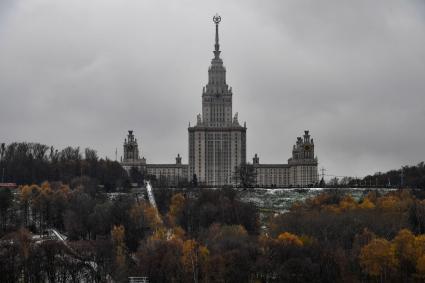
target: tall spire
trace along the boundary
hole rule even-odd
[[[213,22],[214,22],[216,26],[215,41],[215,49],[214,51],[215,59],[218,59],[221,51],[218,49],[220,48],[219,43],[218,26],[221,21],[221,17],[217,14],[213,17]]]
[[[221,17],[217,14],[212,18],[216,28],[215,39],[214,52],[213,50],[214,56],[211,61],[211,64],[208,70],[208,83],[205,88],[205,91],[203,91],[203,95],[231,95],[231,90],[230,92],[228,86],[226,83],[226,70],[223,65],[223,61],[220,57],[220,50],[218,28],[219,24],[221,21]]]

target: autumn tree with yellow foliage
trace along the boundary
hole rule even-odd
[[[200,244],[196,240],[190,239],[183,242],[181,260],[183,268],[186,274],[191,276],[187,277],[188,281],[199,282],[200,276],[200,270],[204,274],[208,273],[208,266],[209,252],[208,248]]]
[[[111,238],[113,243],[114,251],[114,261],[115,265],[114,272],[118,278],[124,278],[127,266],[126,264],[127,252],[126,246],[124,241],[125,235],[125,228],[121,225],[117,225],[119,226],[113,226],[113,227],[111,231]]]
[[[380,280],[380,282],[385,282],[390,276],[392,272],[396,271],[399,267],[399,262],[396,256],[396,250],[394,245],[390,242],[385,239],[380,238],[373,240],[368,244],[362,248],[359,258],[359,262],[365,273],[373,277],[378,277]]]

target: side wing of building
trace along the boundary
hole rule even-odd
[[[161,186],[169,186],[173,187],[182,184],[186,184],[188,180],[188,164],[182,164],[182,159],[179,153],[177,156],[175,163],[165,164],[149,164],[144,157],[140,158],[137,140],[134,136],[133,131],[129,130],[123,145],[124,158],[121,159],[121,164],[126,171],[130,174],[131,169],[135,168],[146,176],[154,176]]]
[[[253,159],[253,164],[256,174],[256,185],[259,187],[298,187],[313,186],[319,183],[318,170],[318,162],[317,157],[314,156],[314,143],[312,138],[310,138],[309,131],[305,131],[304,137],[298,137],[292,151],[292,157],[289,159],[287,164],[260,164],[258,155],[256,153]]]
[[[187,183],[188,179],[188,164],[147,164],[145,168],[147,175],[155,176],[156,180],[162,185],[170,186],[174,187],[183,184]]]

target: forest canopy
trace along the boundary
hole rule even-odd
[[[212,190],[200,189],[197,193],[181,190],[154,190],[158,203],[158,211],[148,201],[131,194],[121,194],[112,198],[92,193],[88,180],[83,178],[71,186],[57,182],[21,186],[16,195],[5,189],[0,190],[1,235],[0,242],[0,282],[15,282],[23,278],[29,282],[72,280],[79,281],[83,279],[93,282],[102,282],[111,277],[117,282],[125,282],[129,276],[147,276],[150,282],[378,282],[421,282],[425,277],[425,207],[424,194],[418,190],[397,190],[382,194],[372,190],[359,200],[339,191],[329,191],[296,204],[286,213],[269,216],[261,222],[259,212],[255,204],[242,202],[233,189]],[[39,237],[50,229],[54,229],[67,237],[66,242],[47,237]]]
[[[52,146],[48,146],[40,143],[12,143],[8,145],[0,144],[0,167],[4,172],[3,181],[21,184],[40,184],[45,181],[60,181],[69,184],[75,177],[87,176],[93,179],[100,185],[104,186],[106,191],[114,190],[118,187],[122,187],[129,186],[129,180],[126,172],[118,162],[105,159],[99,158],[95,150],[87,148],[82,152],[79,147],[67,147],[61,150],[56,149]]]

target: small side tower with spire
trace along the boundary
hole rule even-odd
[[[128,133],[127,138],[125,139],[123,147],[124,151],[124,156],[123,161],[126,162],[131,161],[135,161],[139,160],[139,152],[137,140],[133,134],[133,130],[129,130]]]

